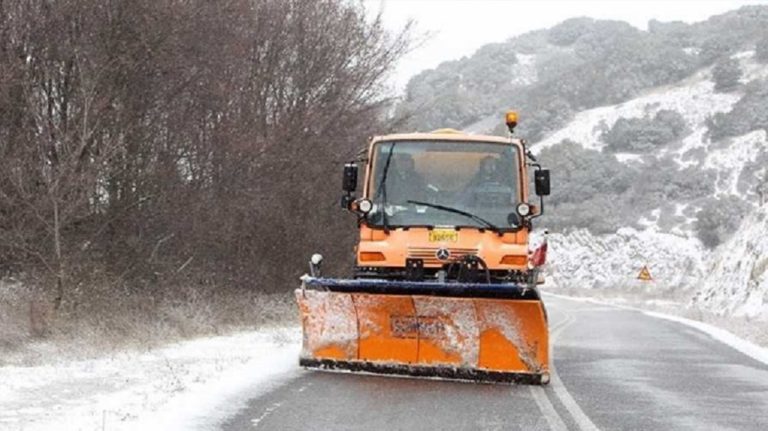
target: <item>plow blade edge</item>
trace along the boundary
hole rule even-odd
[[[480,381],[546,384],[549,380],[549,348],[546,315],[537,292],[514,285],[445,284],[418,282],[363,281],[353,280],[305,279],[302,288],[295,291],[300,311],[303,330],[303,347],[299,364],[304,366],[327,369],[345,369],[355,371]]]

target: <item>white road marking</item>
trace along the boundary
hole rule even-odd
[[[555,431],[567,431],[567,426],[557,412],[547,396],[543,387],[539,386],[530,385],[529,388],[532,396],[549,426],[550,430]]]
[[[715,340],[720,342],[755,360],[768,365],[768,349],[762,347],[738,336],[724,329],[702,322],[693,320],[658,312],[639,310],[644,314],[650,317],[672,321],[698,330],[710,336]]]
[[[304,391],[309,387],[312,386],[312,382],[308,382],[300,387],[300,388],[296,391],[300,393]]]
[[[580,429],[587,431],[598,431],[599,429],[589,418],[578,405],[568,391],[559,377],[554,364],[554,359],[551,362],[551,386],[555,394],[568,411]],[[576,319],[570,314],[566,313],[565,319],[558,324],[551,332],[550,342],[553,350],[556,341],[561,332],[571,324]]]
[[[281,401],[266,408],[263,414],[257,418],[252,419],[251,422],[254,428],[258,427],[260,422],[264,419],[270,414],[281,406],[282,405]]]
[[[585,307],[572,310],[572,312],[577,313],[594,312],[596,311],[601,312],[605,311],[607,312],[611,312],[616,311],[616,307],[604,306],[597,306],[593,307]]]
[[[598,299],[586,297],[575,297],[547,292],[544,295],[577,302],[590,303],[615,309],[635,311],[654,318],[667,320],[691,327],[705,333],[715,340],[724,344],[757,361],[768,364],[768,349],[744,339],[724,329],[702,322],[664,313],[647,310],[640,308],[626,305],[609,303]]]

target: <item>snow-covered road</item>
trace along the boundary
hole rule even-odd
[[[371,429],[525,429],[540,430],[587,429],[768,429],[768,350],[749,344],[719,329],[678,318],[587,300],[548,295],[545,299],[550,312],[554,365],[553,381],[548,387],[489,385],[305,371],[296,366],[300,342],[299,328],[279,328],[189,341],[146,352],[128,352],[106,358],[29,367],[0,367],[0,430],[116,430]]]
[[[545,300],[550,311],[554,364],[553,382],[547,387],[488,385],[307,371],[288,382],[249,400],[246,408],[225,422],[224,430],[262,429],[267,430],[390,430],[431,429],[454,430],[568,430],[644,430],[648,429],[685,430],[729,429],[768,430],[768,363],[744,354],[698,328],[639,311],[603,304],[548,296]]]

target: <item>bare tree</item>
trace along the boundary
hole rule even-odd
[[[5,266],[28,270],[40,269],[51,278],[57,305],[67,300],[70,285],[82,286],[95,271],[137,287],[172,281],[178,277],[197,277],[197,281],[281,289],[289,288],[311,250],[322,249],[344,265],[351,250],[353,221],[337,217],[337,191],[324,185],[329,179],[335,183],[338,168],[377,130],[385,127],[383,113],[389,102],[383,82],[394,63],[408,49],[408,27],[396,35],[385,31],[380,17],[367,17],[362,4],[327,0],[225,0],[221,2],[157,0],[31,0],[0,3],[0,262]]]

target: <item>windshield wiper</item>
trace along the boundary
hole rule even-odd
[[[388,218],[385,210],[387,202],[386,181],[388,172],[393,154],[395,144],[396,143],[392,142],[389,149],[384,168],[382,175],[381,182],[375,194],[374,199],[375,201],[380,195],[382,199],[381,201],[382,221],[385,233],[389,233]]]
[[[481,217],[476,215],[459,209],[432,203],[420,201],[408,200],[407,202],[412,204],[430,207],[448,212],[459,214],[472,219],[476,221],[485,225],[489,229],[501,233],[500,229],[492,223],[485,219]]]

